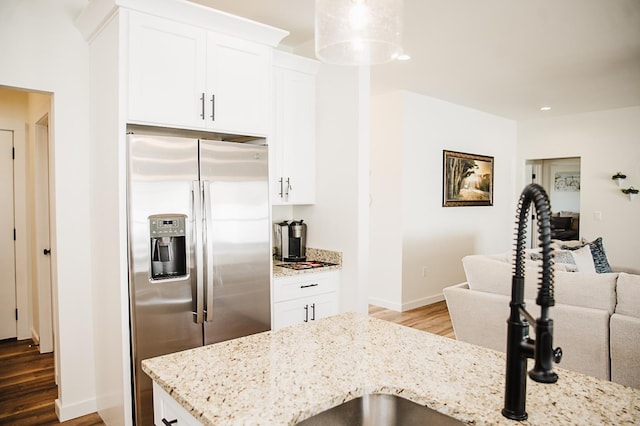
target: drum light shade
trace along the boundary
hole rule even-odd
[[[370,65],[388,62],[397,58],[402,52],[402,30],[403,0],[315,0],[315,44],[316,56],[323,62],[341,65]]]

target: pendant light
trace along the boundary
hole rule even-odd
[[[397,58],[402,52],[402,28],[403,0],[315,0],[315,44],[316,56],[323,62],[341,65],[370,65],[388,62]]]

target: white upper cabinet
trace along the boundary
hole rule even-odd
[[[271,72],[271,47],[165,19],[131,12],[129,38],[129,121],[140,124],[209,130],[217,132],[264,136],[269,134],[272,117],[270,96]]]
[[[235,129],[246,129],[244,133],[268,135],[273,115],[270,100],[272,79],[271,68],[272,49],[264,45],[209,32],[207,39],[207,82],[208,110],[206,120],[209,127],[225,132],[236,133]]]
[[[316,75],[319,65],[317,61],[281,52],[274,51],[274,111],[275,117],[272,150],[272,205],[299,204],[315,204],[315,175],[316,91]]]
[[[129,121],[163,126],[168,125],[174,127],[204,127],[204,121],[202,111],[203,102],[199,99],[205,93],[206,41],[206,32],[199,28],[164,19],[131,12],[130,17],[129,46],[129,82],[128,115]]]

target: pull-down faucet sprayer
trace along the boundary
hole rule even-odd
[[[535,366],[529,373],[529,377],[537,382],[548,383],[555,383],[559,376],[553,371],[552,362],[558,363],[563,355],[560,348],[553,349],[553,320],[549,318],[549,307],[554,306],[553,276],[551,254],[550,206],[547,194],[542,187],[536,184],[530,184],[522,191],[517,211],[518,221],[515,263],[512,281],[512,296],[510,304],[510,316],[508,320],[505,395],[505,402],[502,413],[505,417],[516,420],[524,420],[528,417],[525,408],[527,358],[535,358]],[[535,207],[539,233],[540,246],[542,250],[542,269],[536,302],[541,308],[540,318],[535,319],[526,311],[524,300],[524,252],[526,240],[526,231],[529,215],[530,206],[533,201]],[[529,337],[529,323],[535,324],[535,340]]]

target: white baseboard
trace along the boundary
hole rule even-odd
[[[369,298],[368,302],[371,306],[372,305],[396,311],[400,311],[401,309],[401,305],[387,300],[375,298]]]
[[[402,304],[402,311],[405,311],[432,304],[445,300],[443,293],[436,295],[418,299]]]
[[[86,400],[75,404],[67,405],[62,405],[59,399],[55,399],[55,412],[60,422],[62,422],[86,415],[91,414],[97,412],[97,405],[95,399]]]
[[[402,312],[424,306],[439,302],[444,300],[444,294],[439,294],[437,295],[431,296],[414,300],[406,303],[400,304],[386,300],[377,298],[369,298],[369,304],[387,309],[393,310],[398,312]]]

